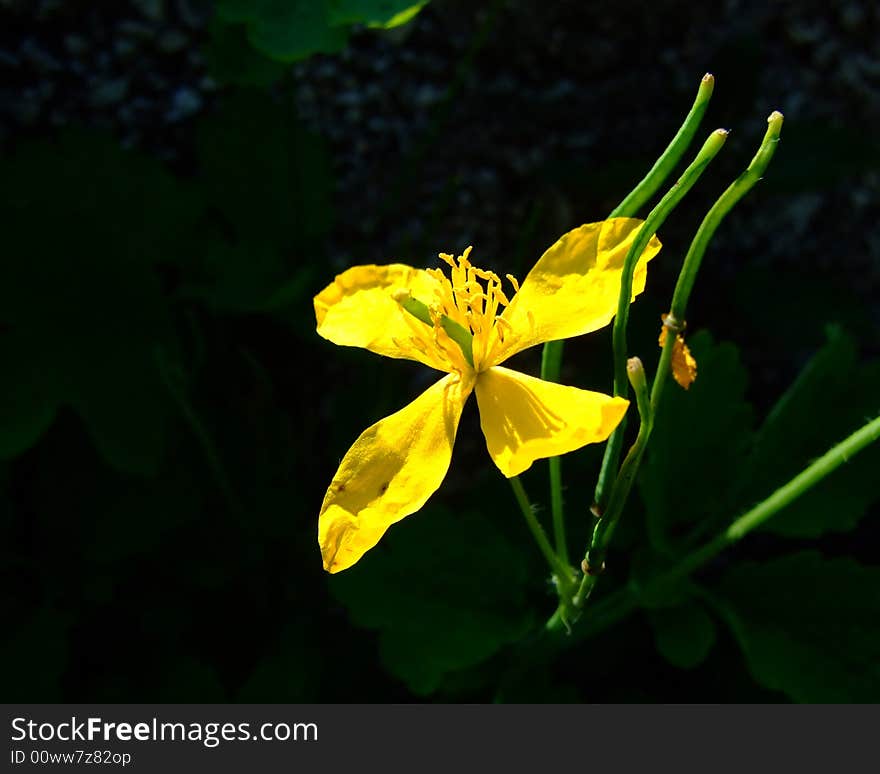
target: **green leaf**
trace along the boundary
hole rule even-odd
[[[125,470],[150,474],[158,467],[163,451],[166,395],[153,360],[158,346],[172,350],[177,346],[159,282],[150,262],[179,263],[183,252],[182,235],[190,232],[199,213],[199,201],[188,187],[179,184],[157,163],[121,149],[115,141],[86,132],[67,132],[55,143],[40,142],[24,145],[0,167],[0,209],[7,256],[0,266],[0,353],[9,370],[0,387],[0,455],[7,457],[22,453],[47,429],[60,405],[70,405],[78,412],[108,463]]]
[[[230,95],[217,113],[204,119],[198,130],[198,153],[203,172],[206,198],[223,221],[215,231],[202,230],[198,252],[193,256],[179,294],[183,297],[196,298],[214,309],[238,312],[283,312],[289,302],[300,305],[311,289],[310,281],[322,240],[332,225],[332,184],[330,161],[322,139],[302,128],[291,112],[259,92],[243,90]]]
[[[682,669],[692,669],[703,663],[715,642],[716,636],[716,628],[713,620],[697,602],[691,600],[683,604],[668,608],[653,610],[648,614],[654,631],[655,643],[659,652],[673,665]]]
[[[639,485],[652,534],[661,534],[683,524],[697,524],[711,517],[724,516],[729,508],[727,497],[731,474],[740,463],[750,440],[754,413],[745,398],[747,375],[735,346],[728,343],[715,343],[708,332],[702,331],[687,339],[698,365],[698,377],[687,392],[671,381],[667,386],[640,478]]]
[[[364,23],[369,26],[390,29],[407,23],[427,4],[428,0],[421,0],[417,2],[410,0],[329,0],[328,4],[330,11],[330,22],[335,25]]]
[[[92,507],[93,517],[83,530],[85,545],[81,552],[82,558],[104,575],[106,566],[121,562],[130,562],[136,557],[160,552],[163,546],[176,539],[174,533],[198,518],[202,505],[202,492],[189,484],[188,474],[175,467],[161,475],[142,482],[128,479],[121,484],[111,480],[102,486],[98,502]]]
[[[492,524],[488,515],[475,512],[456,513],[437,506],[425,509],[392,528],[379,545],[350,570],[330,578],[331,592],[346,606],[355,624],[380,631],[381,657],[388,670],[406,682],[412,691],[425,696],[437,689],[446,674],[481,663],[505,645],[521,638],[533,622],[526,598],[526,563],[517,548]]]
[[[291,62],[303,59],[315,53],[336,53],[346,45],[349,25],[362,24],[371,27],[390,29],[408,23],[429,0],[309,0],[217,0],[215,6],[218,20],[230,24],[246,24],[249,42],[259,51],[278,62]]]
[[[161,682],[158,688],[158,702],[183,703],[198,700],[213,703],[221,703],[228,700],[227,693],[215,668],[201,659],[188,656],[184,656],[169,666],[165,665]]]
[[[810,550],[761,564],[753,562],[742,563],[728,572],[719,589],[731,628],[738,640],[755,679],[766,687],[784,692],[795,701],[812,703],[873,702],[880,700],[880,629],[875,625],[880,616],[880,567],[868,567],[846,558],[827,559]]]
[[[249,40],[255,48],[273,59],[284,62],[294,62],[315,53],[334,53],[342,49],[347,39],[347,31],[332,26],[326,0],[217,0],[215,6],[218,17],[226,22],[247,24]]]
[[[205,52],[208,71],[213,78],[224,83],[238,85],[247,85],[265,88],[276,82],[286,70],[285,65],[263,55],[252,47],[248,39],[246,28],[240,24],[226,24],[215,18],[210,25],[210,37]]]
[[[329,158],[322,140],[302,127],[292,113],[259,92],[242,90],[229,96],[218,111],[202,121],[198,129],[198,154],[204,175],[207,198],[225,217],[232,229],[235,242],[266,245],[287,250],[311,248],[330,229],[332,184]]]
[[[880,412],[880,363],[859,364],[855,343],[839,328],[832,326],[827,329],[827,343],[817,352],[769,414],[756,438],[753,451],[741,474],[741,504],[745,507],[770,495],[778,485],[795,476],[813,460]],[[873,444],[782,511],[765,525],[764,529],[790,537],[817,537],[828,531],[844,531],[854,528],[871,503],[880,499],[874,475],[880,467],[880,448]]]
[[[238,702],[295,702],[314,701],[318,694],[323,660],[320,653],[316,651],[314,644],[308,641],[309,622],[301,621],[296,625],[289,625],[283,630],[277,647],[269,649],[264,658],[256,664],[236,697]]]
[[[3,665],[2,679],[5,700],[11,702],[56,702],[62,699],[61,679],[68,665],[70,615],[47,606],[36,609],[26,620],[17,619],[16,625],[8,630],[5,641],[0,648],[0,661]]]

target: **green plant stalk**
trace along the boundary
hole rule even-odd
[[[674,291],[670,312],[663,321],[668,330],[651,395],[652,408],[655,413],[659,407],[671,367],[675,336],[685,328],[687,305],[704,255],[711,239],[724,217],[761,178],[769,165],[779,141],[783,118],[781,112],[775,111],[768,117],[768,126],[758,150],[747,168],[722,194],[706,214],[689,247]]]
[[[708,72],[702,79],[694,102],[679,130],[648,173],[607,217],[634,217],[638,211],[657,191],[680,160],[692,141],[706,111],[714,89],[714,76]],[[558,457],[551,457],[549,461],[550,473],[551,502],[556,550],[566,563],[568,554],[565,533],[562,492],[561,465]],[[564,341],[545,342],[542,352],[541,379],[553,382],[559,382]],[[623,437],[622,432],[613,435],[609,441],[611,452],[606,454],[599,480],[607,481],[617,473],[609,469],[619,460]]]
[[[626,360],[627,356],[627,344],[626,331],[632,294],[632,279],[637,262],[651,238],[678,204],[697,181],[710,162],[723,146],[729,133],[725,130],[719,129],[711,133],[694,159],[681,176],[649,214],[638,233],[624,261],[617,312],[614,320],[612,338],[613,343],[614,373],[613,396],[623,396],[627,394]],[[622,422],[613,432],[607,445],[595,492],[595,499],[598,513],[603,514],[607,509],[612,484],[616,477],[617,466],[622,440],[614,436],[622,436],[625,427]]]
[[[524,488],[518,476],[514,476],[509,479],[516,499],[537,544],[548,563],[556,579],[560,598],[570,599],[573,580],[571,568],[561,560],[552,547],[540,523],[536,517]]]
[[[725,530],[710,541],[686,556],[667,572],[660,575],[654,583],[663,584],[685,577],[714,557],[727,547],[741,539],[750,532],[763,525],[777,513],[818,483],[864,448],[880,438],[880,415],[833,447],[821,457],[763,501],[738,518]]]
[[[548,459],[550,479],[550,496],[555,548],[557,554],[566,565],[570,564],[569,560],[564,518],[564,511],[562,493],[561,459],[557,457],[552,457]],[[548,381],[557,381],[561,369],[562,341],[546,343],[542,351],[541,378]],[[554,343],[559,344],[559,347],[548,346]]]
[[[714,76],[707,72],[702,79],[694,102],[682,125],[672,140],[646,176],[639,183],[607,217],[634,217],[637,213],[656,192],[675,167],[692,141],[706,111],[714,89]]]
[[[684,321],[686,306],[704,255],[709,243],[722,220],[736,204],[760,179],[770,162],[777,146],[783,121],[783,115],[775,110],[769,117],[767,130],[758,151],[747,168],[716,201],[703,220],[690,246],[675,287],[670,312],[674,319],[680,323]]]
[[[739,517],[713,539],[683,557],[668,570],[657,575],[646,584],[645,588],[661,587],[690,575],[731,545],[737,542],[756,529],[764,525],[779,512],[869,445],[880,440],[880,415],[837,444],[767,498]],[[601,614],[596,617],[603,623],[598,628],[595,623],[577,633],[579,638],[615,623],[638,606],[638,593],[634,586],[628,586],[601,601]],[[547,622],[547,629],[560,630],[562,623],[557,613]],[[598,604],[595,612],[600,612]]]
[[[683,327],[687,302],[708,244],[722,219],[762,176],[770,162],[779,139],[783,118],[781,113],[774,111],[768,119],[768,128],[757,153],[746,169],[717,200],[704,218],[690,246],[681,270],[672,303],[673,311],[664,320],[667,333],[650,396],[650,406],[646,411],[639,407],[642,420],[636,440],[627,455],[612,488],[607,510],[596,523],[585,561],[585,567],[601,568],[609,542],[627,500],[636,476],[653,427],[653,419],[660,405],[664,388],[668,380],[676,337]],[[588,598],[597,580],[597,575],[585,573],[574,599],[575,608],[581,607]],[[643,421],[645,415],[650,417],[648,422]]]
[[[229,481],[216,444],[192,405],[181,382],[181,378],[177,376],[162,347],[157,347],[153,353],[163,382],[173,399],[190,429],[205,457],[206,462],[224,499],[232,513],[241,513],[242,509]]]
[[[591,593],[604,566],[605,552],[636,477],[639,466],[653,428],[653,413],[643,365],[638,357],[633,357],[627,361],[627,375],[635,393],[640,422],[637,438],[627,454],[614,485],[606,518],[597,518],[589,547],[582,566],[584,573],[578,589],[573,599],[573,606],[577,609],[582,608]]]
[[[612,212],[606,217],[634,217],[638,211],[657,191],[680,160],[692,141],[698,129],[707,108],[714,89],[714,76],[708,72],[702,79],[695,101],[679,130],[649,172]],[[564,341],[551,341],[544,345],[542,356],[542,378],[549,381],[557,382],[559,378]]]
[[[564,506],[562,496],[561,457],[553,457],[549,459],[550,491],[551,509],[555,547],[558,555],[563,563],[570,565],[566,535],[564,517]]]

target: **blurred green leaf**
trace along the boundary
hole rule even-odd
[[[56,382],[52,377],[54,366],[48,353],[34,348],[28,336],[19,332],[15,333],[0,327],[0,360],[9,370],[9,375],[0,380],[0,459],[13,457],[32,446],[50,426],[55,417],[59,400]]]
[[[796,701],[813,703],[850,702],[876,702],[880,697],[880,631],[876,624],[880,614],[880,568],[864,566],[848,558],[827,559],[810,550],[764,563],[745,562],[728,571],[719,589],[729,623],[739,642],[754,677],[764,686],[784,692]]]
[[[880,362],[859,363],[854,342],[837,327],[830,327],[826,344],[814,357],[768,415],[757,434],[752,432],[752,412],[745,400],[746,374],[732,345],[714,345],[702,331],[689,342],[698,362],[698,378],[687,393],[669,385],[639,484],[653,536],[664,535],[683,522],[711,529],[765,498],[833,446],[880,412]],[[763,529],[791,537],[817,537],[828,531],[852,530],[871,504],[880,498],[873,472],[880,468],[880,449],[872,445],[769,520]]]
[[[166,665],[159,688],[159,701],[174,703],[192,701],[193,697],[199,697],[199,700],[208,703],[221,703],[229,700],[217,671],[214,667],[200,659],[185,656],[170,665]]]
[[[249,675],[235,699],[240,702],[297,702],[312,701],[316,699],[321,677],[320,668],[322,660],[312,644],[307,641],[308,622],[301,621],[296,625],[289,625],[283,630],[277,647],[270,649]]]
[[[708,332],[702,330],[687,340],[698,364],[698,377],[687,392],[671,381],[667,386],[639,483],[651,531],[665,532],[684,523],[695,524],[727,510],[728,504],[726,496],[732,472],[736,470],[749,442],[754,421],[752,408],[746,400],[747,375],[735,346],[728,343],[715,343]]]
[[[286,69],[285,65],[267,57],[252,47],[248,39],[246,27],[240,24],[226,24],[215,18],[210,25],[210,36],[205,52],[208,71],[213,78],[227,84],[262,87],[267,87],[274,83],[282,76]]]
[[[173,469],[161,476],[146,482],[135,481],[107,482],[101,493],[102,501],[95,510],[94,520],[89,525],[93,533],[87,537],[82,557],[91,564],[104,565],[130,560],[136,556],[148,555],[160,550],[170,534],[197,519],[202,503],[202,494],[181,470]]]
[[[353,568],[330,579],[331,592],[346,606],[355,624],[380,631],[381,657],[388,670],[406,682],[412,691],[425,696],[438,688],[444,675],[483,662],[505,645],[521,638],[532,622],[526,598],[527,571],[519,550],[492,525],[488,515],[470,511],[458,514],[437,506],[426,508],[390,530],[379,545]]]
[[[714,621],[696,601],[690,600],[680,605],[651,611],[649,616],[654,632],[655,641],[658,651],[673,665],[682,669],[692,669],[703,663],[715,642],[716,632]]]
[[[795,476],[813,460],[880,412],[880,362],[859,364],[855,343],[837,326],[827,329],[828,342],[814,356],[769,414],[756,438],[753,450],[739,477],[743,493],[740,499],[745,507],[771,494],[778,485]],[[880,466],[880,448],[873,444],[787,507],[765,525],[764,529],[791,537],[817,537],[827,531],[845,531],[853,528],[871,504],[880,498],[875,476]]]
[[[390,29],[407,23],[427,4],[428,0],[419,0],[415,2],[411,0],[327,0],[329,12],[330,23],[334,25],[353,24],[365,24],[374,27]]]
[[[359,24],[380,28],[390,29],[408,23],[429,0],[309,0],[217,0],[215,7],[218,19],[228,24],[243,24],[247,26],[247,36],[253,47],[272,59],[282,62],[291,62],[303,59],[315,53],[335,53],[342,49],[347,41],[349,26]],[[231,71],[231,65],[222,64],[222,71]],[[232,51],[233,61],[241,55]]]
[[[153,359],[156,346],[174,349],[175,339],[159,280],[149,263],[175,263],[185,251],[183,235],[190,232],[200,212],[199,199],[189,187],[179,184],[156,162],[120,149],[114,140],[83,132],[67,132],[56,141],[26,144],[0,168],[0,198],[7,251],[0,268],[0,354],[9,366],[0,391],[0,455],[12,456],[31,446],[47,427],[61,404],[71,405],[85,422],[97,446],[113,466],[144,474],[155,470],[163,452],[165,396]]]
[[[204,118],[198,128],[198,152],[209,202],[221,212],[234,230],[233,235],[238,242],[267,243],[285,247],[301,244],[309,237],[322,235],[329,226],[330,169],[328,156],[320,139],[303,128],[289,110],[277,104],[268,96],[252,90],[240,90],[227,98],[218,111]]]
[[[247,25],[249,40],[254,47],[268,56],[279,61],[292,62],[316,53],[333,53],[342,49],[347,39],[346,31],[331,25],[326,0],[216,0],[215,9],[220,19],[230,23],[243,23]]]
[[[332,183],[330,163],[323,141],[303,128],[289,109],[275,103],[269,96],[244,89],[229,96],[217,113],[203,119],[198,131],[198,150],[208,204],[223,218],[214,231],[204,230],[180,292],[183,297],[196,297],[213,308],[238,312],[282,310],[288,303],[299,305],[311,289],[310,281],[320,242],[332,226]]]
[[[61,680],[68,663],[70,615],[46,606],[36,609],[26,620],[16,620],[15,625],[8,628],[0,649],[0,662],[4,666],[0,677],[3,687],[4,700],[10,702],[61,702],[62,693]]]

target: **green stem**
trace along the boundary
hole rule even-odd
[[[641,208],[657,191],[680,160],[692,141],[705,113],[714,89],[714,76],[708,72],[702,79],[694,102],[681,127],[648,173],[607,217],[634,217]],[[553,506],[554,530],[556,534],[557,550],[564,557],[568,553],[564,542],[564,529],[561,490],[561,473],[556,458],[550,458],[551,504],[559,503]],[[554,382],[559,382],[564,341],[545,342],[542,353],[541,379]],[[619,459],[623,441],[623,426],[620,431],[612,436],[609,441],[599,478],[600,483],[610,480],[616,475],[616,464]],[[563,538],[560,544],[560,534]]]
[[[561,597],[569,597],[572,583],[572,575],[571,568],[564,564],[552,547],[540,523],[537,519],[527,495],[518,476],[514,476],[509,479],[517,501],[536,542],[554,574]]]
[[[562,495],[561,457],[550,457],[549,462],[551,505],[554,539],[557,554],[566,566],[570,565],[567,544],[564,516],[564,509]]]
[[[870,444],[880,439],[880,415],[835,446],[763,501],[738,518],[725,530],[710,541],[681,559],[674,567],[654,580],[652,584],[664,584],[688,575],[726,548],[757,528],[764,525],[768,520]]]
[[[676,336],[684,327],[687,304],[704,255],[711,239],[723,219],[741,198],[749,191],[765,172],[778,143],[783,119],[782,114],[775,110],[768,119],[768,127],[759,149],[745,171],[724,192],[716,201],[705,216],[689,248],[675,287],[670,313],[664,318],[667,333],[651,393],[651,405],[655,416],[659,407],[670,370]]]
[[[649,414],[655,416],[659,408],[670,370],[676,336],[683,326],[686,307],[703,256],[710,241],[722,219],[757,181],[767,168],[779,139],[783,116],[775,110],[768,119],[769,126],[759,149],[746,171],[722,194],[706,215],[690,246],[679,276],[670,314],[664,318],[667,333],[651,392]],[[652,423],[642,420],[636,441],[630,449],[610,490],[607,506],[603,508],[597,492],[600,518],[595,527],[584,566],[601,569],[609,542],[632,488],[652,430]],[[597,581],[597,576],[586,573],[574,598],[575,607],[580,607],[585,603]]]
[[[669,215],[693,186],[711,161],[724,145],[728,135],[728,130],[717,129],[709,136],[700,151],[678,180],[650,213],[641,227],[624,260],[621,278],[621,287],[618,299],[618,307],[613,327],[614,369],[614,396],[624,396],[627,392],[627,375],[626,371],[627,355],[627,329],[629,309],[632,298],[632,282],[635,269],[638,261],[649,242]]]
[[[551,511],[553,522],[554,540],[557,554],[565,564],[569,566],[569,561],[564,518],[564,509],[562,495],[561,461],[559,457],[549,457]],[[562,342],[550,342],[544,346],[542,353],[541,378],[547,381],[558,382],[561,366]],[[556,347],[550,346],[550,344],[560,344]]]
[[[701,81],[696,98],[691,109],[677,133],[645,177],[607,217],[634,217],[637,213],[656,192],[680,160],[695,135],[707,108],[714,89],[714,76],[708,72]]]
[[[685,309],[704,255],[707,247],[720,223],[733,207],[760,179],[770,162],[778,143],[784,116],[776,110],[769,117],[767,130],[758,151],[747,168],[716,201],[703,220],[690,246],[676,285],[670,311],[675,321],[683,322],[685,318]]]
[[[584,572],[578,590],[573,599],[573,604],[576,609],[582,608],[596,584],[599,574],[603,571],[606,550],[635,480],[638,469],[653,428],[653,412],[650,402],[644,368],[639,358],[633,357],[627,363],[627,374],[636,396],[640,422],[639,430],[636,440],[624,460],[614,485],[606,513],[597,518],[589,547],[583,565]]]
[[[760,503],[735,520],[730,526],[707,543],[686,555],[667,571],[652,578],[646,585],[647,589],[658,588],[690,575],[729,546],[765,524],[779,512],[869,445],[880,440],[880,415],[829,450],[822,456]],[[600,618],[612,624],[636,608],[636,591],[631,587],[627,587],[616,592],[602,601]],[[548,629],[558,630],[562,623],[555,614],[546,625]],[[577,632],[579,638],[595,631],[595,625],[586,630]],[[580,589],[575,598],[576,603],[581,594]],[[595,610],[598,614],[601,605],[597,605]]]
[[[161,347],[157,347],[154,354],[162,380],[176,404],[202,451],[210,471],[231,512],[241,513],[242,509],[231,486],[219,453],[211,436],[192,405],[186,393],[181,369],[174,367]]]
[[[541,374],[541,378],[547,381],[558,382],[561,370],[562,355],[563,347],[563,340],[546,342],[542,350]]]
[[[696,98],[687,116],[675,136],[647,174],[607,217],[608,219],[618,217],[634,217],[641,208],[657,191],[678,163],[692,141],[705,113],[714,89],[714,76],[708,72],[701,81]],[[552,381],[558,380],[563,341],[555,341],[544,344],[543,361],[551,360],[556,363],[556,370],[546,377],[541,376]]]
[[[661,200],[649,214],[636,236],[624,261],[617,311],[613,326],[614,396],[625,396],[627,392],[626,372],[627,344],[626,332],[629,309],[632,297],[632,279],[637,262],[648,243],[667,217],[697,181],[705,169],[724,144],[728,134],[727,130],[717,129],[710,135],[693,161]],[[599,479],[596,486],[595,499],[600,512],[605,511],[617,468],[617,460],[614,455],[618,455],[623,443],[614,435],[622,435],[624,429],[620,424],[613,433],[607,445]]]

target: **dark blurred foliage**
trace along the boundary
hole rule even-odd
[[[880,410],[876,136],[879,60],[863,44],[878,21],[871,4],[847,3],[764,10],[764,4],[607,3],[461,2],[433,0],[405,27],[376,30],[411,2],[339,2],[282,4],[221,1],[213,17],[204,3],[168,3],[191,28],[185,49],[171,39],[152,62],[206,62],[215,84],[191,111],[152,124],[141,94],[154,74],[133,62],[115,120],[101,100],[66,99],[90,76],[22,51],[29,40],[95,40],[112,47],[118,4],[0,3],[5,73],[0,194],[0,529],[5,582],[2,686],[7,701],[876,701],[880,696],[878,449],[869,449],[689,581],[615,613],[614,591],[645,588],[646,579],[710,536]],[[710,69],[718,81],[707,125],[735,127],[729,147],[661,233],[666,246],[632,315],[630,343],[653,371],[658,325],[689,238],[710,202],[748,161],[772,108],[787,112],[782,144],[765,180],[721,228],[694,293],[691,340],[700,376],[687,394],[672,384],[644,470],[583,627],[551,642],[539,632],[555,605],[545,570],[505,483],[487,457],[473,404],[465,411],[449,477],[424,510],[401,523],[355,568],[332,578],[323,573],[316,538],[317,509],[342,454],[365,427],[413,399],[433,378],[426,368],[334,347],[315,335],[311,297],[347,265],[389,259],[425,264],[437,251],[489,244],[493,268],[520,275],[562,231],[604,215],[648,168],[684,116],[701,75]],[[440,58],[439,93],[400,91],[392,68],[384,98],[411,122],[404,147],[381,125],[354,137],[367,116],[342,111],[357,103],[356,65],[391,50],[416,74],[423,59]],[[579,554],[589,531],[588,504],[602,449],[588,448],[563,459],[573,554]],[[565,382],[608,390],[611,333],[603,331],[566,347]],[[536,464],[523,480],[536,503],[547,504],[546,465]],[[319,108],[303,117],[304,89],[327,88],[329,67],[345,84],[309,97]],[[59,108],[22,112],[49,81]],[[494,169],[483,190],[466,175],[482,164]],[[856,50],[855,61],[822,54],[822,46]],[[523,94],[550,94],[559,94],[531,110]],[[522,356],[522,368],[535,374],[537,352]],[[149,19],[162,3],[133,3]]]

